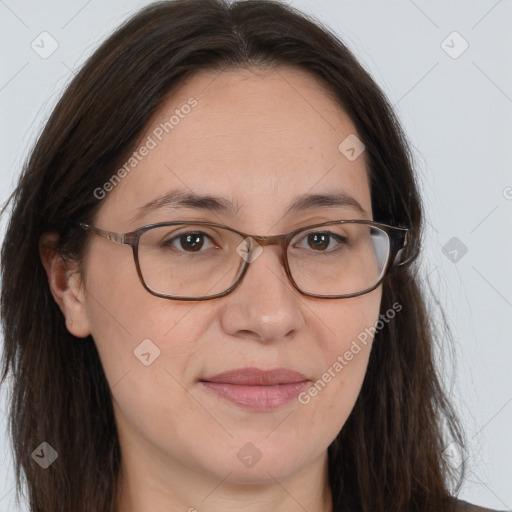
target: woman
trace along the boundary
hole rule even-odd
[[[74,511],[157,512],[166,510],[329,511],[433,511],[484,510],[453,498],[462,483],[465,463],[454,463],[445,455],[464,445],[463,433],[440,385],[432,354],[433,333],[416,269],[424,220],[407,141],[384,95],[346,47],[331,32],[286,5],[269,1],[178,0],[150,5],[126,22],[91,56],[64,93],[35,146],[10,201],[12,211],[2,251],[2,317],[5,341],[2,377],[13,376],[13,400],[10,418],[19,490],[24,473],[32,511]]]

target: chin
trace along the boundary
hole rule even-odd
[[[241,441],[236,439],[231,440],[230,447],[221,453],[217,454],[216,463],[212,469],[224,477],[229,474],[227,481],[234,484],[241,484],[260,485],[275,484],[275,481],[283,481],[298,473],[309,465],[314,463],[318,457],[318,453],[312,451],[312,445],[308,445],[308,451],[304,453],[305,443],[296,442],[283,445],[282,436],[277,439],[271,439],[271,436],[265,438],[266,433],[260,439],[253,442],[246,440]],[[327,454],[320,449],[321,453]]]

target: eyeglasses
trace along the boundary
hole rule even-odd
[[[377,288],[393,266],[401,266],[411,259],[406,253],[408,229],[365,220],[341,220],[325,222],[301,228],[286,234],[265,237],[250,235],[220,224],[202,221],[190,222],[181,221],[150,224],[126,233],[110,232],[88,224],[80,223],[81,228],[114,242],[131,246],[138,275],[142,284],[147,291],[155,296],[176,300],[208,300],[227,295],[240,283],[250,264],[256,260],[263,250],[261,246],[279,244],[282,248],[281,261],[292,284],[303,295],[320,298],[346,298],[365,294]]]

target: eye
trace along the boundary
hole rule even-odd
[[[184,252],[200,252],[204,245],[207,240],[211,240],[213,243],[213,240],[210,236],[203,232],[199,231],[189,231],[176,235],[169,239],[163,242],[162,246],[169,246],[176,249],[181,249],[186,251]],[[177,247],[173,244],[179,243],[179,247]],[[218,247],[216,246],[212,244],[212,247]]]
[[[324,252],[328,249],[332,249],[337,246],[348,245],[348,239],[345,237],[328,231],[326,232],[310,232],[306,234],[303,238],[309,246],[305,248],[312,248],[318,250],[315,252]],[[333,242],[333,245],[330,245],[330,242]]]

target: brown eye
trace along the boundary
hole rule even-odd
[[[346,244],[348,242],[346,238],[334,233],[328,232],[312,232],[307,234],[304,238],[307,245],[306,249],[313,249],[318,252],[324,252],[328,250],[339,248],[338,246]]]
[[[181,233],[173,237],[166,241],[163,245],[166,246],[170,246],[176,249],[183,250],[186,252],[201,252],[201,250],[205,244],[207,239],[212,240],[210,236],[202,232],[188,232],[186,233]],[[173,245],[177,242],[177,246]]]

